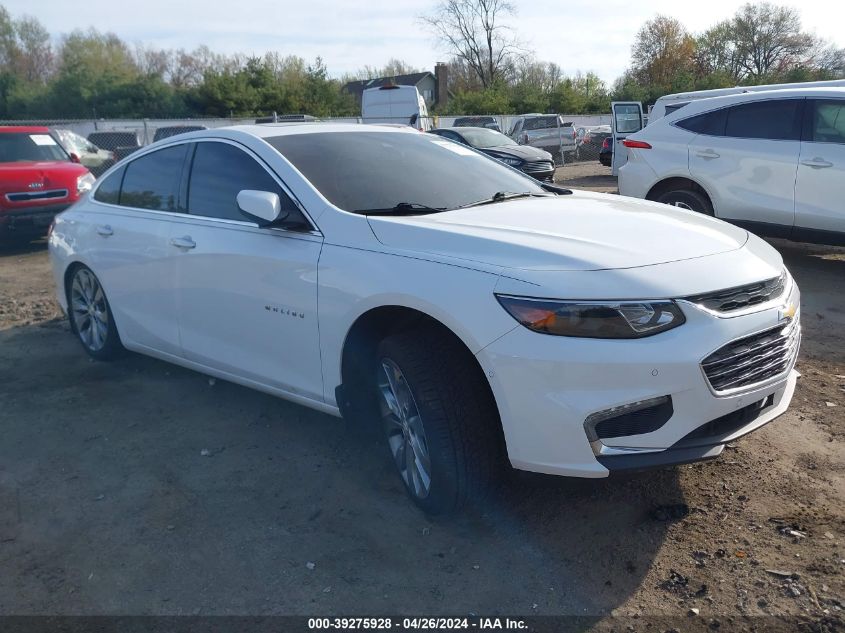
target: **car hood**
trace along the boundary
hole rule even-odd
[[[545,270],[582,271],[633,268],[708,256],[740,249],[749,238],[745,230],[712,218],[666,205],[608,194],[574,192],[552,198],[528,198],[422,216],[384,217],[369,216],[368,220],[377,239],[386,246],[400,250],[453,258],[511,269],[540,271]]]
[[[552,160],[551,155],[545,151],[531,146],[515,145],[506,145],[492,148],[484,148],[480,150],[485,153],[494,155],[496,154],[512,156],[525,160]]]

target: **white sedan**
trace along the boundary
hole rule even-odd
[[[398,472],[413,500],[428,513],[448,512],[481,499],[508,465],[531,471],[581,477],[606,477],[610,473],[717,457],[727,443],[783,414],[794,393],[799,336],[799,292],[776,250],[744,230],[701,215],[650,202],[567,190],[538,182],[467,147],[405,128],[330,124],[238,127],[190,133],[146,147],[112,168],[85,199],[57,217],[48,241],[59,299],[85,351],[96,359],[108,359],[127,348],[359,422],[379,421]]]

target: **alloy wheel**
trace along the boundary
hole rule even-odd
[[[70,307],[74,325],[79,337],[86,348],[94,352],[102,350],[106,344],[109,326],[109,318],[105,295],[100,284],[91,271],[81,267],[74,275],[70,295]]]
[[[380,364],[377,383],[379,388],[381,414],[389,446],[396,465],[409,491],[418,499],[423,499],[428,496],[431,486],[431,464],[428,444],[420,413],[405,376],[397,364],[388,358],[383,358]]]

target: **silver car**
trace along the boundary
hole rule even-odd
[[[571,121],[564,121],[560,115],[552,114],[528,114],[517,117],[508,135],[518,143],[522,145],[528,145],[542,149],[551,153],[557,158],[562,154],[574,154],[576,147],[576,132]]]

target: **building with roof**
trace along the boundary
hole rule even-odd
[[[438,62],[435,66],[434,73],[426,71],[422,72],[396,76],[352,81],[345,84],[342,90],[353,95],[360,107],[364,90],[389,85],[415,86],[425,101],[428,107],[444,108],[448,102],[448,91],[447,87],[448,73],[448,66],[444,63]]]

